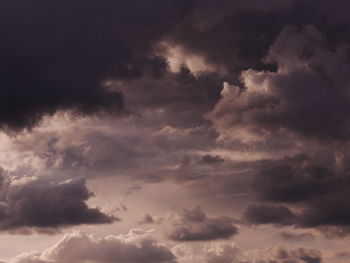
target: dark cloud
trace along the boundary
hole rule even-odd
[[[335,5],[331,0],[324,0],[320,1],[310,0],[303,1],[287,0],[282,2],[274,0],[269,0],[262,3],[256,0],[242,1],[221,0],[217,1],[200,0],[195,3],[194,9],[170,35],[167,40],[184,47],[191,54],[197,54],[204,56],[206,63],[217,65],[223,65],[226,70],[232,74],[238,74],[243,70],[250,68],[262,70],[272,70],[277,68],[273,63],[262,60],[285,25],[294,25],[300,28],[305,25],[313,25],[321,31],[326,36],[326,46],[332,48],[340,43],[349,42],[349,37],[344,33],[350,30],[348,17],[343,13],[350,4],[346,1],[339,1],[339,5]]]
[[[215,156],[208,154],[206,155],[205,155],[201,158],[200,162],[207,164],[213,164],[220,163],[224,162],[224,159],[223,158],[219,156]]]
[[[239,84],[241,71],[247,69],[280,71],[265,73],[264,79],[271,82],[272,87],[279,86],[270,100],[258,102],[266,108],[278,102],[279,110],[270,115],[263,109],[250,117],[255,121],[259,120],[262,126],[273,129],[284,127],[308,136],[343,139],[348,139],[348,125],[344,116],[348,113],[347,98],[343,96],[347,70],[346,49],[337,44],[348,42],[349,22],[343,11],[349,5],[344,1],[335,7],[330,1],[286,1],[282,4],[275,0],[270,0],[263,4],[258,1],[211,1],[153,0],[146,3],[138,1],[118,1],[104,0],[97,3],[93,1],[56,1],[44,3],[38,0],[27,2],[16,0],[9,3],[3,3],[1,7],[1,30],[4,40],[0,49],[2,100],[0,111],[1,127],[20,128],[34,125],[44,114],[52,114],[58,110],[71,109],[88,114],[104,109],[113,112],[119,111],[124,107],[120,93],[104,89],[105,79],[129,80],[147,75],[147,78],[158,79],[159,83],[148,80],[136,91],[140,107],[149,104],[160,109],[168,103],[169,117],[177,125],[201,121],[197,114],[209,110],[219,98],[220,86],[223,80],[243,86],[248,83]],[[181,46],[186,54],[203,57],[205,64],[212,66],[212,74],[201,74],[196,78],[184,67],[172,79],[173,83],[167,88],[168,72],[167,55],[172,46]],[[292,68],[288,65],[288,73],[283,75],[280,69],[285,67],[286,50],[291,51],[289,56],[299,62]],[[314,112],[321,112],[328,120],[326,127],[321,127],[320,120]],[[304,71],[299,66],[303,63],[309,65],[310,71]],[[340,71],[334,72],[334,65],[341,65]],[[308,95],[317,92],[318,96],[311,99]],[[310,103],[315,106],[313,111],[308,111]],[[301,29],[303,25],[312,25],[306,30]],[[296,86],[308,86],[308,89],[294,88]],[[246,108],[255,108],[249,103]],[[164,42],[170,46],[163,48]],[[290,24],[297,27],[285,27]]]
[[[199,1],[193,12],[169,37],[169,41],[173,42],[184,47],[191,54],[197,54],[203,56],[208,64],[219,66],[223,66],[225,70],[233,74],[237,74],[242,70],[251,67],[257,67],[270,68],[260,61],[264,56],[283,26],[286,22],[284,11],[289,9],[289,1],[283,5],[276,1],[269,1],[263,5],[255,1],[226,1],[218,1],[220,2],[204,1]],[[232,81],[237,82],[237,79]]]
[[[113,112],[119,112],[123,107],[123,101],[121,95],[117,92],[108,92],[104,87],[103,81],[107,78],[128,79],[141,76],[143,72],[147,70],[152,72],[156,75],[165,68],[166,64],[163,59],[154,55],[152,46],[161,36],[179,22],[184,15],[191,7],[191,1],[161,1],[153,0],[146,3],[138,1],[115,1],[105,0],[97,2],[93,1],[59,1],[43,2],[39,0],[24,1],[16,0],[9,3],[2,3],[0,8],[2,41],[0,52],[2,59],[0,64],[1,72],[1,90],[0,123],[3,128],[20,128],[34,125],[46,114],[52,114],[58,110],[65,110],[69,109],[88,114],[93,113],[102,109]]]
[[[348,107],[349,99],[346,89],[349,82],[347,71],[350,67],[348,59],[348,49],[346,45],[338,45],[334,51],[325,47],[325,42],[323,34],[312,26],[307,26],[300,30],[293,26],[286,26],[270,49],[266,58],[267,61],[276,62],[279,68],[277,72],[256,71],[251,69],[242,72],[241,78],[245,88],[244,90],[228,85],[221,100],[208,116],[221,131],[230,128],[232,132],[240,129],[245,131],[245,137],[251,136],[251,140],[257,141],[269,135],[288,131],[308,138],[322,140],[348,140],[349,130],[348,116],[350,112]]]
[[[7,178],[0,191],[0,230],[22,233],[30,231],[31,228],[36,229],[42,233],[49,233],[58,228],[82,224],[102,224],[111,223],[119,219],[106,215],[97,208],[90,208],[85,202],[94,195],[86,188],[85,179],[69,179],[65,180],[30,177],[23,176],[19,178]]]
[[[315,238],[314,234],[306,232],[304,233],[296,233],[288,231],[284,231],[279,235],[285,240],[298,242],[303,241],[307,241],[314,240]]]
[[[192,210],[183,209],[178,215],[170,219],[169,229],[167,233],[167,237],[172,240],[179,241],[204,241],[220,239],[228,239],[238,233],[238,229],[233,225],[234,219],[227,217],[222,217],[210,218],[206,216],[201,207],[197,207]]]
[[[303,163],[298,163],[297,165],[289,164],[274,167],[261,171],[256,177],[254,184],[255,189],[262,199],[270,201],[293,203],[311,199],[316,196],[322,195],[334,190],[336,190],[336,186],[338,179],[332,178],[332,171],[331,171],[325,167],[319,166],[309,166],[307,165],[303,167]]]
[[[252,224],[268,224],[289,225],[295,223],[296,215],[290,210],[286,207],[282,206],[257,205],[256,205],[252,205],[248,207],[243,216],[246,221]]]
[[[147,75],[143,78],[133,80],[128,82],[112,84],[111,87],[122,92],[125,98],[125,102],[131,112],[144,118],[147,112],[153,112],[151,119],[147,119],[146,125],[157,125],[164,123],[176,127],[184,128],[201,126],[209,122],[201,117],[207,112],[211,110],[220,98],[220,92],[222,88],[223,79],[217,72],[202,72],[195,75],[188,66],[183,65],[178,72],[165,72],[162,77],[155,79]]]
[[[15,160],[26,159],[26,164],[11,164],[12,171],[25,170],[27,165],[42,175],[49,169],[50,176],[63,173],[69,176],[121,175],[132,177],[133,183],[171,181],[191,187],[211,201],[240,199],[232,205],[241,208],[256,197],[256,204],[248,207],[242,216],[249,224],[264,224],[285,225],[303,228],[315,227],[327,233],[346,234],[350,225],[350,205],[344,201],[349,199],[350,178],[345,161],[335,155],[344,152],[350,137],[349,57],[350,23],[346,10],[350,7],[348,1],[315,0],[295,1],[224,0],[212,1],[155,0],[145,1],[132,0],[70,1],[15,0],[0,4],[0,29],[3,39],[0,49],[0,84],[1,90],[0,129],[33,127],[46,115],[53,116],[56,112],[69,110],[87,115],[104,111],[113,113],[128,112],[116,125],[111,119],[81,118],[68,127],[72,120],[57,122],[66,130],[48,125],[40,127],[33,136],[24,133],[11,144]],[[86,202],[92,195],[82,180],[66,180],[26,177],[8,180],[0,178],[0,229],[25,232],[29,228],[37,228],[48,233],[60,227],[82,224],[109,223],[116,220],[97,209],[88,207]],[[183,211],[170,221],[169,238],[176,241],[204,241],[229,238],[238,233],[233,219],[226,217],[209,217],[199,208]],[[278,252],[273,261],[320,262],[320,257],[300,252]],[[146,213],[139,224],[156,224],[157,219]],[[127,189],[124,197],[141,188]],[[258,169],[252,188],[247,187]],[[292,156],[303,152],[295,158],[279,157],[283,155]],[[290,239],[303,239],[290,235]]]
[[[252,206],[247,209],[245,216],[248,221],[258,224],[267,224],[272,223],[284,225],[292,225],[305,228],[312,227],[316,227],[325,232],[329,231],[322,227],[334,227],[345,228],[343,232],[347,234],[350,220],[349,207],[348,203],[343,200],[349,199],[349,193],[348,188],[350,184],[350,180],[347,168],[339,173],[339,163],[326,166],[326,164],[320,165],[313,164],[313,160],[308,160],[304,158],[295,160],[289,164],[279,165],[277,160],[274,167],[261,171],[256,177],[253,186],[258,195],[258,199],[272,203],[283,204],[287,206],[274,206],[262,204]],[[297,209],[299,213],[294,213],[287,207],[291,205]]]

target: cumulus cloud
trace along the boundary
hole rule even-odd
[[[220,239],[228,239],[238,233],[238,230],[236,226],[234,226],[234,219],[227,217],[220,217],[212,218],[208,217],[204,212],[201,207],[197,207],[192,210],[183,209],[175,218],[171,218],[169,224],[167,232],[167,237],[172,240],[179,241],[204,241]]]
[[[54,232],[57,228],[83,224],[102,224],[111,223],[119,219],[103,213],[100,209],[89,207],[85,202],[94,195],[86,186],[84,179],[69,179],[63,180],[51,178],[42,178],[25,176],[19,177],[7,176],[1,175],[3,179],[3,184],[0,189],[0,231],[11,231],[17,233],[30,233],[32,229],[37,229],[42,233],[49,233]]]
[[[0,230],[25,232],[33,228],[49,233],[60,227],[82,224],[109,223],[117,219],[103,213],[100,209],[87,207],[86,202],[92,195],[82,180],[70,179],[83,175],[89,178],[118,176],[144,188],[143,183],[163,182],[180,184],[203,203],[208,200],[219,210],[230,208],[232,213],[243,213],[243,219],[251,225],[268,224],[301,228],[317,228],[329,236],[343,236],[349,233],[350,211],[348,190],[350,182],[348,170],[350,129],[349,117],[350,23],[347,11],[350,6],[348,1],[316,0],[265,0],[216,0],[151,0],[146,2],[136,0],[66,1],[15,0],[0,4],[0,31],[4,37],[0,50],[2,100],[0,104],[0,128],[8,132],[0,134],[0,165],[9,171],[8,177],[0,177]],[[238,233],[232,217],[207,216],[200,208],[182,211],[169,220],[168,238],[177,241],[204,241],[230,238]],[[321,257],[308,258],[309,252],[276,250],[266,261],[319,262]],[[235,248],[228,248],[218,256],[213,252],[208,262],[234,262]],[[137,224],[158,224],[155,217],[146,214]],[[33,253],[26,259],[43,260],[41,253]],[[117,122],[104,112],[124,115]],[[9,130],[30,127],[29,131],[12,134]],[[284,238],[291,240],[304,238],[286,234]],[[29,177],[13,177],[24,172],[35,176]],[[67,180],[58,179],[64,174]]]
[[[79,262],[84,263],[91,262],[108,263],[113,262],[130,263],[128,262],[141,263],[151,262],[160,263],[173,263],[177,262],[174,255],[165,247],[157,242],[150,233],[140,230],[131,230],[127,235],[111,235],[101,239],[97,239],[83,232],[76,231],[66,235],[54,245],[41,252],[35,252],[25,253],[10,260],[10,263],[46,263],[50,262],[59,263],[63,262],[68,263]]]
[[[135,229],[124,235],[112,235],[98,239],[83,232],[77,231],[64,235],[57,243],[41,252],[27,252],[10,259],[8,263],[46,263],[51,262],[55,263],[92,262],[107,263],[115,261],[125,263],[132,262],[139,263],[146,262],[173,263],[177,262],[184,263],[192,263],[196,262],[215,263],[243,262],[248,263],[268,263],[272,262],[281,263],[289,262],[298,263],[323,263],[321,254],[319,250],[305,248],[291,249],[287,249],[283,247],[272,247],[264,249],[254,250],[244,250],[232,242],[210,242],[205,244],[198,250],[193,247],[182,244],[177,245],[169,249],[154,238],[150,231],[144,231]]]
[[[289,249],[282,247],[272,247],[264,249],[250,250],[242,250],[237,244],[225,242],[217,243],[210,243],[204,246],[202,250],[196,251],[188,247],[180,245],[176,246],[172,250],[181,263],[203,262],[208,263],[230,263],[234,262],[255,263],[284,263],[288,262],[299,263],[319,263],[323,262],[321,253],[318,250],[305,248]]]
[[[222,98],[213,111],[206,116],[224,133],[232,132],[234,136],[246,141],[259,141],[272,134],[279,132],[288,131],[316,139],[348,140],[349,124],[346,117],[349,113],[348,103],[349,99],[346,90],[347,83],[349,82],[347,72],[350,66],[347,60],[347,45],[339,45],[334,51],[329,51],[325,46],[322,35],[317,29],[311,26],[305,28],[301,31],[292,26],[287,26],[282,32],[270,49],[266,60],[277,63],[278,71],[274,72],[258,71],[250,69],[243,72],[241,76],[245,89],[241,89],[235,86],[226,85],[222,93]]]

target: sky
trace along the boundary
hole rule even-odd
[[[349,0],[19,0],[18,0],[0,1],[0,263],[350,263],[350,35]]]

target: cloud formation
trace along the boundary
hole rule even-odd
[[[262,140],[269,136],[288,132],[313,139],[347,141],[349,137],[349,125],[347,116],[349,115],[349,97],[347,93],[347,86],[349,82],[348,75],[350,64],[347,57],[348,51],[347,45],[339,45],[332,51],[326,48],[324,37],[321,32],[312,26],[307,26],[301,29],[293,26],[286,26],[270,48],[265,60],[275,63],[278,68],[277,72],[261,71],[249,69],[241,73],[241,79],[245,89],[227,84],[222,92],[222,98],[213,111],[207,116],[223,134],[235,136],[239,139],[250,142]]]
[[[20,177],[7,177],[1,175],[2,180],[0,196],[0,231],[10,231],[20,233],[30,233],[31,229],[49,233],[60,227],[64,227],[83,224],[102,224],[111,223],[119,219],[105,214],[97,208],[90,208],[85,202],[94,195],[86,186],[84,179],[68,179],[64,180],[33,177],[26,176]]]
[[[287,208],[283,206],[278,206],[258,205],[250,205],[244,213],[243,216],[246,221],[253,224],[271,224],[290,225],[295,223],[295,214]]]
[[[67,226],[112,223],[118,219],[86,204],[93,195],[82,176],[102,193],[102,198],[94,201],[113,207],[118,203],[119,209],[129,220],[121,228],[130,229],[132,223],[160,228],[166,224],[166,243],[199,247],[205,243],[188,241],[211,241],[215,243],[198,262],[308,262],[321,262],[321,256],[316,250],[298,249],[268,249],[254,258],[232,245],[219,247],[219,243],[238,235],[235,218],[242,218],[242,240],[246,241],[246,232],[267,233],[273,242],[305,241],[310,236],[296,233],[322,231],[327,238],[350,235],[349,189],[350,101],[349,93],[350,77],[350,38],[349,1],[315,0],[216,0],[132,0],[68,1],[14,0],[9,3],[0,3],[0,29],[3,39],[0,49],[0,148],[0,166],[7,170],[0,177],[0,230],[26,234],[33,230],[50,233]],[[46,259],[42,253],[31,254],[33,262],[113,261],[119,254],[109,258],[95,258],[92,254],[85,257],[80,253],[67,259],[62,255]],[[208,217],[201,208],[186,209],[162,220],[145,213],[159,214],[170,205],[183,207],[186,201],[186,206],[200,204],[214,212]],[[66,237],[88,244],[83,249],[105,251],[101,244],[108,243],[105,239],[95,240],[82,233]],[[175,262],[167,247],[154,262]],[[115,200],[115,182],[123,184],[122,201]],[[152,199],[152,204],[146,203],[138,210],[139,202]],[[158,256],[155,240],[149,247]],[[140,261],[126,256],[125,261]]]
[[[234,220],[228,217],[224,217],[210,218],[206,216],[201,207],[197,207],[192,210],[183,209],[176,217],[170,220],[170,224],[169,228],[167,232],[167,237],[172,240],[177,241],[206,241],[220,239],[228,239],[238,233],[238,230],[236,226],[234,226]]]
[[[295,227],[310,228],[316,227],[323,231],[324,227],[338,227],[346,232],[349,226],[349,211],[347,203],[343,201],[349,198],[348,186],[349,188],[349,176],[345,168],[341,163],[347,159],[343,159],[341,162],[337,159],[328,165],[316,165],[313,160],[305,156],[300,156],[286,162],[286,160],[276,162],[271,167],[261,171],[256,176],[253,186],[257,194],[258,200],[265,203],[249,206],[244,214],[246,220],[254,224],[263,224],[294,225]]]
[[[252,263],[293,263],[319,263],[323,262],[322,255],[319,250],[305,248],[289,249],[280,246],[278,247],[272,247],[264,249],[254,250],[244,250],[233,243],[225,242],[220,243],[210,243],[203,247],[202,251],[196,252],[192,249],[181,245],[177,246],[172,249],[175,255],[177,255],[180,262],[183,263],[202,262],[209,263],[237,262]]]
[[[43,115],[50,115],[59,110],[72,110],[85,114],[90,114],[102,110],[113,112],[120,112],[123,108],[123,101],[120,93],[107,91],[103,82],[108,78],[121,79],[128,79],[141,76],[146,69],[151,72],[158,72],[167,67],[163,59],[154,54],[152,46],[160,37],[179,21],[190,8],[191,3],[186,4],[182,1],[160,1],[156,0],[146,3],[135,1],[114,1],[104,0],[99,2],[91,1],[55,1],[43,3],[36,0],[26,2],[16,0],[9,3],[1,4],[1,31],[4,37],[3,45],[0,50],[0,54],[3,59],[0,65],[2,74],[0,84],[2,92],[2,101],[0,111],[0,127],[5,128],[13,128],[18,129],[35,125]]]
[[[10,263],[46,263],[50,262],[59,263],[63,262],[68,263],[79,262],[83,263],[92,262],[106,263],[115,262],[128,263],[132,262],[137,263],[146,263],[150,262],[159,263],[177,263],[175,256],[166,248],[160,244],[152,237],[150,233],[140,230],[132,230],[126,235],[111,235],[101,239],[97,239],[83,232],[76,231],[66,235],[54,245],[41,252],[31,252],[20,255],[10,260]]]

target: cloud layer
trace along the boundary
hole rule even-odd
[[[84,0],[68,1],[15,0],[0,4],[0,31],[3,38],[0,47],[0,166],[4,168],[0,176],[0,231],[18,234],[55,233],[63,228],[81,225],[100,224],[95,232],[124,231],[136,225],[143,228],[154,227],[164,245],[144,231],[98,239],[79,232],[69,234],[51,249],[18,257],[15,262],[110,262],[120,259],[124,262],[255,262],[278,262],[317,263],[323,260],[317,248],[324,250],[327,260],[338,252],[326,243],[335,237],[346,237],[350,234],[349,175],[350,116],[350,35],[349,2],[345,0],[265,0],[148,0]],[[87,203],[94,195],[90,189],[98,189],[95,201],[105,209],[117,203],[126,219],[120,225],[108,224],[120,220]],[[233,237],[247,246],[258,246],[257,253],[240,249],[229,240]],[[261,244],[271,247],[282,241],[291,248],[262,248]],[[208,245],[196,259],[189,251],[193,248],[196,254],[204,244]],[[179,208],[187,207],[166,217],[163,212]],[[302,248],[307,243],[316,249],[294,248],[297,240]]]

